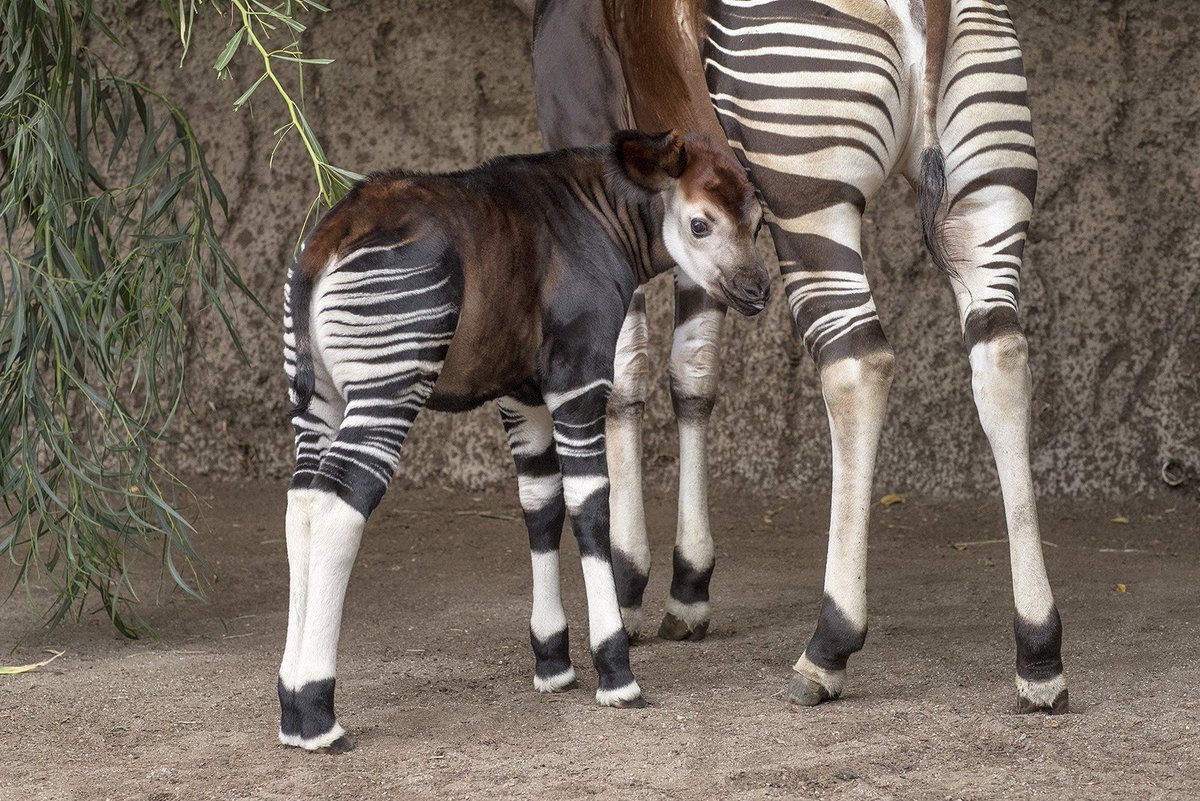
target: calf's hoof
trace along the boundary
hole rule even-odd
[[[645,707],[646,703],[641,694],[640,688],[635,680],[626,685],[613,689],[598,688],[596,692],[596,700],[598,705],[622,709],[632,709]]]
[[[687,622],[668,611],[664,616],[657,635],[662,639],[674,641],[699,641],[705,638],[709,624],[708,620],[699,621],[691,626]]]
[[[1029,681],[1017,676],[1017,714],[1043,713],[1048,714],[1065,714],[1069,712],[1069,696],[1064,677],[1060,676],[1044,681]]]
[[[337,755],[346,753],[354,749],[354,743],[346,734],[342,734],[338,739],[323,748],[319,749],[322,753]]]
[[[569,666],[565,671],[545,677],[535,674],[533,684],[536,691],[543,693],[554,693],[565,692],[576,688],[578,684],[573,667]]]

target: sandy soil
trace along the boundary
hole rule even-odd
[[[1072,714],[1058,718],[1013,715],[1011,608],[1006,549],[1001,543],[955,548],[952,543],[1002,537],[999,503],[936,502],[917,497],[874,514],[869,590],[872,629],[864,652],[853,658],[847,695],[838,703],[792,712],[784,701],[790,667],[812,630],[820,594],[827,501],[716,496],[713,505],[718,544],[712,634],[702,643],[649,642],[635,648],[632,662],[651,706],[630,712],[597,708],[586,646],[582,584],[573,544],[564,551],[565,588],[581,690],[550,697],[534,694],[527,631],[528,563],[514,493],[470,495],[441,491],[392,491],[371,523],[351,586],[339,665],[338,708],[359,746],[347,756],[313,755],[277,745],[274,682],[287,617],[282,488],[277,483],[203,490],[213,505],[199,517],[199,542],[219,577],[205,606],[168,591],[146,610],[159,636],[139,641],[119,640],[96,618],[44,636],[18,595],[0,607],[0,643],[18,646],[0,660],[9,664],[37,661],[45,647],[67,652],[46,668],[0,681],[0,799],[129,799],[688,798],[963,798],[1193,799],[1200,796],[1200,507],[1190,498],[1114,503],[1046,502],[1043,515],[1048,562],[1064,622]],[[656,566],[647,597],[648,620],[656,626],[666,592],[674,513],[670,498],[649,503]]]

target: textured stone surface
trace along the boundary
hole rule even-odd
[[[1035,381],[1034,440],[1036,483],[1046,493],[1134,492],[1162,488],[1158,470],[1166,458],[1186,464],[1193,487],[1200,470],[1200,162],[1200,11],[1191,0],[1111,2],[1014,2],[1011,7],[1025,45],[1042,173],[1022,292]],[[495,154],[536,150],[539,145],[531,93],[528,22],[506,1],[342,3],[305,33],[306,50],[338,61],[313,71],[308,90],[314,125],[335,162],[360,171],[389,167],[432,171],[464,167]],[[271,169],[266,164],[282,111],[264,89],[253,113],[229,108],[257,67],[247,56],[234,63],[237,81],[218,83],[207,66],[229,34],[216,18],[206,25],[184,70],[177,69],[177,48],[154,3],[139,4],[130,23],[141,35],[127,55],[156,85],[181,98],[207,141],[234,207],[225,238],[271,316],[238,306],[250,364],[240,365],[208,316],[196,322],[191,372],[192,408],[179,422],[172,458],[184,471],[227,476],[283,476],[290,468],[291,444],[281,366],[279,309],[284,272],[312,193],[311,177],[295,139],[284,142]],[[879,490],[960,494],[995,490],[994,469],[971,402],[970,371],[960,344],[951,295],[919,245],[913,193],[898,179],[870,207],[864,249],[881,316],[898,354],[898,368],[879,463]],[[828,432],[814,368],[807,357],[789,367],[790,321],[778,292],[767,312],[752,321],[731,318],[725,330],[723,388],[714,421],[712,473],[721,484],[785,491],[828,484]],[[405,483],[480,487],[512,475],[495,412],[485,408],[463,416],[425,414],[415,428],[400,474]],[[674,478],[676,441],[664,368],[670,337],[670,281],[658,280],[650,291],[656,376],[647,414],[646,455],[650,482],[666,487]]]

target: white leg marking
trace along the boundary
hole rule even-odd
[[[568,476],[563,478],[563,487],[565,504],[569,514],[573,516],[578,514],[586,500],[598,492],[607,490],[609,483],[607,476],[596,475],[594,476]]]
[[[617,403],[618,408],[606,418],[607,463],[610,480],[610,537],[614,551],[619,551],[633,563],[642,574],[648,574],[651,562],[646,530],[643,490],[642,445],[642,418],[640,412],[631,413],[628,407],[644,404],[649,388],[648,330],[643,289],[638,288],[618,338],[614,362],[614,381],[609,410]],[[637,616],[635,632],[640,630],[640,612],[626,619],[627,629],[633,616]]]
[[[280,669],[280,675],[286,687],[295,688],[301,657],[301,650],[306,613],[311,541],[310,534],[310,516],[316,494],[312,490],[294,489],[289,491],[285,524],[289,570],[289,614],[285,647]],[[298,742],[289,744],[298,746]]]
[[[680,602],[669,595],[665,604],[665,612],[685,622],[690,629],[694,629],[699,625],[706,622],[710,619],[711,609],[710,602],[702,601],[686,604]]]
[[[559,555],[557,551],[549,552],[531,552],[533,583],[533,604],[530,624],[531,632],[539,639],[544,640],[563,631],[567,625],[567,621],[561,600],[560,588]]]
[[[707,491],[708,487],[707,442],[707,423],[681,421],[679,425],[680,449],[680,469],[676,544],[684,558],[695,568],[702,569],[714,563],[714,547],[710,529]]]
[[[291,689],[299,689],[309,682],[335,677],[342,608],[349,577],[361,539],[365,518],[351,506],[331,493],[318,493],[311,511],[311,541],[308,580],[308,593],[300,660]]]
[[[640,686],[634,681],[624,686],[608,690],[602,689],[597,689],[596,696],[597,703],[602,706],[618,706],[636,699],[641,696]]]
[[[1064,676],[1061,674],[1051,679],[1042,681],[1030,681],[1016,675],[1016,688],[1021,697],[1039,707],[1050,708],[1066,687],[1066,681]]]
[[[616,596],[614,580],[610,564],[598,558],[584,555],[581,560],[586,592],[589,618],[589,642],[594,649],[622,628],[622,622]]]
[[[562,479],[558,473],[552,475],[538,476],[533,476],[518,474],[518,490],[520,504],[523,510],[532,512],[541,509],[557,498],[562,489]]]
[[[823,686],[833,699],[840,697],[844,689],[846,670],[830,671],[818,666],[809,661],[803,654],[793,667],[795,672]]]
[[[861,629],[867,622],[865,578],[869,514],[876,454],[884,419],[894,360],[890,352],[881,352],[862,359],[842,359],[821,370],[822,387],[831,429],[833,476],[830,528],[824,589],[850,623]]]
[[[539,692],[546,693],[550,693],[557,692],[573,684],[577,680],[573,666],[560,673],[543,679],[535,674],[533,681],[534,689]]]
[[[991,444],[1001,485],[1008,527],[1014,598],[1017,612],[1025,621],[1042,622],[1049,616],[1054,603],[1044,564],[1028,452],[1031,377],[1027,365],[1027,347],[1022,337],[1002,337],[995,340],[978,343],[970,353],[973,376],[973,388],[981,424]]]

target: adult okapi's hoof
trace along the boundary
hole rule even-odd
[[[354,749],[354,742],[345,734],[344,734],[329,745],[319,749],[321,753],[333,754],[334,755],[346,753]]]
[[[637,607],[621,607],[620,612],[624,628],[631,646],[639,643],[643,641],[642,629],[643,629],[643,612],[641,606]]]
[[[1017,678],[1017,714],[1043,713],[1048,714],[1065,714],[1069,712],[1069,694],[1063,676],[1046,681],[1034,682]]]
[[[833,694],[823,685],[801,674],[795,674],[792,679],[789,688],[789,703],[793,706],[804,706],[809,707],[818,705],[826,701],[835,700],[838,696]]]
[[[789,703],[793,706],[814,706],[840,697],[844,688],[845,670],[833,671],[822,669],[811,662],[803,655],[794,667],[794,675],[789,687]]]
[[[705,638],[710,623],[706,620],[697,622],[694,626],[690,627],[688,623],[668,611],[665,615],[659,629],[658,636],[662,639],[676,641],[699,641]]]

